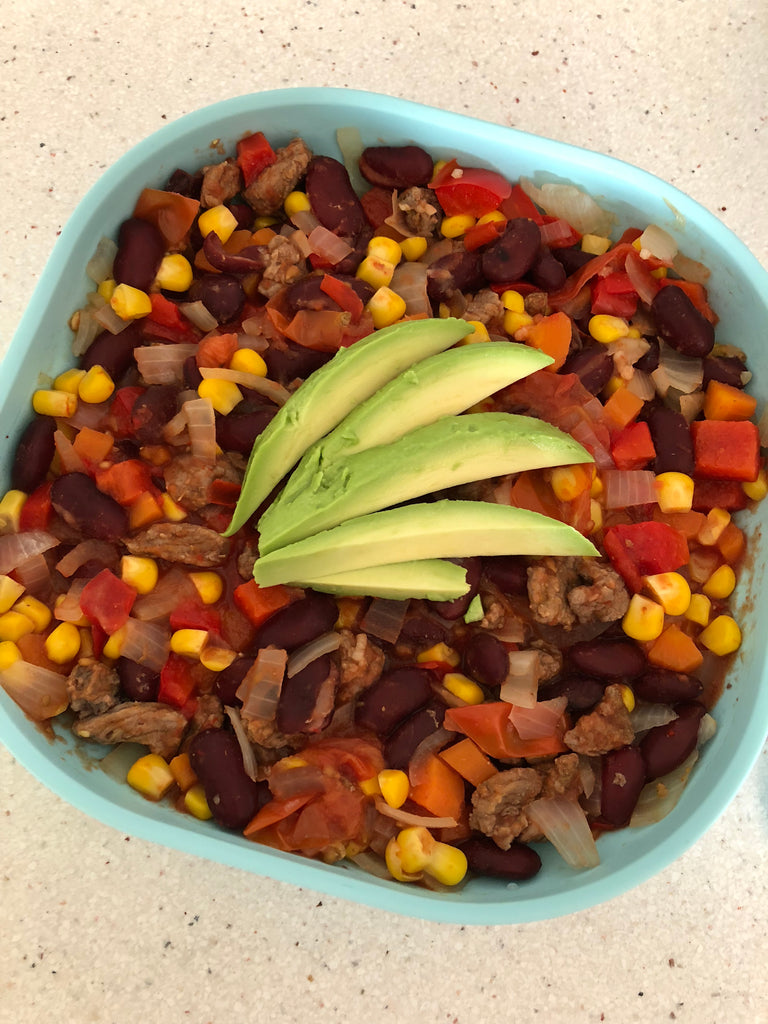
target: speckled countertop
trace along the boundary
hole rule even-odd
[[[745,1024],[768,1021],[768,894],[764,857],[768,838],[768,757],[762,756],[730,808],[704,838],[658,877],[607,904],[563,919],[533,925],[465,928],[403,919],[157,847],[98,824],[51,795],[0,747],[0,1023],[33,1024],[52,1019],[103,1024],[261,1021],[519,1022]],[[0,319],[4,350],[60,228],[83,193],[118,155],[163,123],[218,99],[268,88],[303,85],[363,88],[419,100],[624,157],[682,188],[725,221],[768,267],[768,209],[764,201],[768,155],[767,6],[756,2],[697,0],[637,1],[631,5],[433,0],[238,0],[163,6],[143,0],[105,6],[89,0],[6,0],[0,18],[0,141],[5,178],[0,200]]]

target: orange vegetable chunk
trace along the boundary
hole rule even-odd
[[[667,628],[653,644],[647,655],[650,663],[658,667],[681,673],[689,673],[694,671],[703,663],[703,655],[693,640],[677,626],[673,624]]]

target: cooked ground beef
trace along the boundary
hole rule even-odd
[[[82,716],[98,714],[108,710],[118,702],[119,678],[116,670],[92,658],[81,658],[66,680],[66,684],[72,710]]]
[[[563,663],[563,656],[561,651],[542,640],[533,640],[530,646],[538,652],[539,668],[539,683],[548,681],[556,676],[561,671]]]
[[[576,557],[556,558],[547,556],[528,568],[528,595],[533,618],[542,624],[570,629],[576,622],[613,622],[622,617],[629,606],[629,595],[621,578],[606,562],[597,559]]]
[[[237,571],[239,576],[247,581],[252,578],[254,566],[258,556],[258,543],[255,541],[248,541],[244,546],[237,559]]]
[[[385,657],[384,652],[363,633],[355,634],[343,628],[340,632],[339,663],[339,683],[337,693],[337,703],[342,704],[354,699],[357,695],[370,687],[380,676],[384,665]]]
[[[200,567],[213,567],[221,565],[225,562],[230,546],[229,540],[216,532],[205,527],[187,523],[157,523],[132,537],[126,538],[125,545],[129,552],[133,554],[159,558],[171,562]]]
[[[398,205],[407,226],[414,234],[421,235],[428,238],[432,237],[436,232],[442,216],[442,212],[435,193],[430,189],[418,187],[411,187],[401,193],[398,200]]]
[[[305,173],[313,154],[301,138],[295,138],[284,147],[277,150],[275,162],[263,170],[244,192],[244,197],[258,215],[269,215],[279,212],[286,197],[294,190]]]
[[[243,184],[240,169],[236,162],[230,158],[217,164],[207,166],[203,168],[203,179],[200,198],[201,206],[208,208],[220,205],[237,195],[241,190]]]
[[[213,728],[221,728],[224,722],[224,710],[220,699],[214,694],[200,694],[197,699],[197,706],[193,715],[189,722],[184,738],[183,747],[186,748],[194,736],[206,729]]]
[[[277,235],[272,238],[264,249],[265,263],[262,278],[258,286],[259,293],[267,297],[273,296],[284,286],[302,277],[305,272],[304,258],[290,239],[282,235]]]
[[[76,721],[72,727],[77,736],[96,742],[106,744],[116,744],[124,742],[133,742],[147,746],[152,753],[158,754],[167,760],[175,755],[187,726],[187,720],[183,714],[166,704],[150,702],[124,702],[101,714]]]
[[[269,720],[248,717],[241,712],[241,717],[249,739],[256,747],[264,749],[267,753],[265,761],[270,764],[273,758],[269,756],[279,752],[279,757],[274,757],[274,760],[296,750],[305,745],[306,737],[300,733],[288,735],[279,731],[274,720]]]
[[[505,308],[499,296],[491,289],[483,289],[470,299],[464,313],[464,319],[475,321],[479,321],[484,324],[494,326],[498,329],[504,317]]]
[[[525,310],[530,316],[541,315],[547,315],[550,311],[548,297],[546,292],[537,291],[525,296],[524,302]]]
[[[167,491],[173,499],[189,512],[203,507],[211,501],[210,488],[212,481],[219,480],[238,485],[242,482],[242,472],[228,456],[219,457],[213,467],[207,462],[190,454],[179,454],[165,468],[164,477]]]
[[[564,741],[571,750],[589,756],[598,756],[632,743],[634,733],[628,712],[622,697],[622,687],[617,684],[611,684],[605,688],[604,696],[592,711],[581,716],[571,730],[565,734]]]
[[[541,773],[530,767],[521,767],[499,772],[478,786],[472,795],[472,809],[469,820],[470,826],[491,838],[502,849],[508,850],[514,839],[529,828],[530,823],[525,813],[525,807],[539,796],[543,783]]]
[[[560,755],[551,762],[535,767],[542,778],[542,786],[538,799],[564,796],[573,801],[578,801],[583,789],[580,771],[579,756],[574,753]],[[531,823],[519,836],[520,841],[527,842],[537,841],[545,838],[537,825]]]

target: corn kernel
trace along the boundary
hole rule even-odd
[[[20,490],[12,489],[5,493],[0,503],[0,534],[15,533],[19,531],[21,511],[27,499],[27,494]]]
[[[666,278],[668,275],[668,269],[665,267],[659,267],[650,271],[650,275],[655,278],[660,279]]]
[[[696,538],[700,544],[707,546],[711,546],[715,545],[723,532],[730,522],[731,516],[727,510],[719,508],[713,508],[707,514],[706,520],[699,530]]]
[[[742,483],[742,489],[749,499],[755,501],[760,501],[764,499],[768,493],[768,475],[764,469],[761,468],[755,481]]]
[[[428,829],[422,826],[412,826],[403,829],[399,832],[397,838],[400,854],[400,865],[405,873],[412,875],[424,870],[430,862],[436,843]]]
[[[591,487],[594,473],[594,467],[577,464],[570,466],[558,466],[551,471],[550,480],[550,485],[556,498],[561,501],[572,501]]]
[[[266,377],[268,372],[267,366],[264,360],[260,354],[254,350],[249,348],[239,348],[234,353],[230,360],[229,365],[230,369],[251,374],[255,376]]]
[[[193,786],[199,780],[192,767],[189,753],[184,752],[173,757],[169,763],[169,767],[174,778],[176,785],[184,792]]]
[[[128,321],[140,318],[148,315],[152,309],[150,297],[146,292],[129,285],[122,283],[116,287],[110,300],[110,306],[122,320]]]
[[[198,658],[205,645],[208,638],[208,631],[200,629],[182,628],[173,632],[170,639],[170,650],[175,653],[188,656]]]
[[[378,329],[394,324],[404,316],[406,309],[406,303],[399,295],[387,287],[379,287],[366,305],[366,309],[370,312],[374,325]]]
[[[736,577],[734,571],[730,565],[724,564],[716,569],[709,578],[702,586],[703,593],[710,598],[718,600],[723,600],[730,596],[734,589],[736,584]]]
[[[311,203],[306,192],[295,190],[289,193],[284,200],[283,207],[285,213],[289,217],[298,212],[303,212],[311,210]]]
[[[419,236],[402,239],[400,243],[400,248],[403,255],[407,261],[417,261],[423,256],[427,249],[428,245],[426,238]]]
[[[456,668],[461,659],[458,652],[444,643],[440,642],[418,654],[416,659],[418,663],[437,662],[444,663]]]
[[[361,791],[367,796],[373,796],[380,795],[381,791],[379,781],[377,776],[372,776],[371,778],[363,780],[359,783]]]
[[[519,329],[529,326],[533,323],[533,318],[528,314],[524,312],[519,312],[511,310],[507,310],[504,314],[503,321],[504,332],[513,337]]]
[[[655,484],[659,509],[663,512],[677,512],[690,511],[692,506],[694,487],[694,480],[686,474],[672,471],[657,475],[655,479]]]
[[[278,218],[268,215],[264,215],[255,218],[252,225],[252,229],[254,233],[258,230],[272,226],[278,223]]]
[[[686,619],[704,627],[709,623],[711,612],[711,602],[706,595],[699,593],[693,593],[688,607],[684,614]]]
[[[466,876],[468,865],[466,856],[461,849],[442,842],[437,842],[434,849],[428,865],[425,869],[426,873],[444,885],[451,886],[459,884]]]
[[[356,277],[364,281],[376,289],[388,286],[392,280],[395,268],[395,264],[378,256],[368,255],[361,261],[356,272]]]
[[[85,377],[86,371],[80,368],[71,368],[64,371],[55,378],[53,386],[57,390],[65,391],[76,395],[79,387],[80,381]]]
[[[480,686],[472,679],[460,673],[446,673],[443,678],[442,683],[445,689],[468,705],[475,705],[483,703],[485,696]]]
[[[112,379],[102,366],[92,365],[78,385],[78,397],[83,401],[90,404],[100,404],[110,398],[116,388]]]
[[[38,414],[51,416],[57,418],[69,418],[75,413],[78,403],[77,395],[68,392],[49,389],[39,389],[34,392],[32,398],[33,409]]]
[[[369,242],[366,251],[368,255],[383,260],[396,266],[401,260],[403,255],[402,250],[398,242],[392,238],[385,236],[374,236]]]
[[[689,607],[691,599],[691,591],[687,580],[679,573],[671,571],[647,576],[643,579],[646,586],[653,596],[662,606],[666,613],[673,616],[684,615]]]
[[[162,260],[155,279],[155,283],[159,288],[173,292],[185,292],[191,285],[193,278],[193,270],[189,261],[181,253],[171,253],[165,255]]]
[[[664,608],[658,603],[635,593],[630,600],[629,607],[622,620],[622,629],[630,638],[643,642],[652,641],[660,636],[664,627]]]
[[[213,604],[220,599],[223,593],[224,586],[222,578],[215,571],[201,571],[189,573],[189,578],[194,585],[200,598],[204,604]]]
[[[184,797],[184,804],[187,811],[196,818],[200,820],[208,820],[212,817],[212,813],[206,799],[205,792],[202,784],[197,783],[185,792]]]
[[[22,637],[34,631],[34,624],[30,618],[20,612],[14,610],[10,610],[0,615],[0,641],[17,641]]]
[[[468,344],[488,342],[491,340],[486,326],[480,321],[469,320],[466,324],[474,329],[458,343],[462,345]]]
[[[132,765],[127,774],[126,780],[130,786],[147,798],[156,801],[161,799],[170,789],[174,783],[174,777],[168,764],[160,755],[151,753],[141,757]]]
[[[443,218],[440,227],[440,231],[443,236],[447,238],[457,238],[463,236],[469,228],[473,227],[476,223],[476,219],[472,216],[467,214],[459,214]]]
[[[741,632],[739,627],[732,617],[725,615],[720,615],[710,622],[698,637],[698,641],[718,656],[723,656],[735,652],[741,644]]]
[[[243,400],[243,395],[239,387],[232,381],[214,378],[204,378],[198,386],[197,391],[200,398],[207,398],[211,403],[214,409],[222,415],[226,415]]]
[[[160,503],[164,517],[171,522],[180,522],[187,518],[187,513],[185,509],[173,500],[167,492],[162,492]]]
[[[24,586],[9,576],[2,574],[0,577],[0,614],[8,612],[24,592]]]
[[[590,512],[591,526],[590,533],[595,533],[603,528],[603,510],[601,504],[594,498],[590,498]]]
[[[494,210],[481,216],[477,220],[477,224],[481,225],[494,222],[506,222],[507,219],[503,213],[499,210]]]
[[[10,640],[0,641],[0,671],[2,671],[12,664],[17,661],[22,660],[22,655],[16,643]]]
[[[378,773],[377,779],[379,790],[385,801],[391,808],[400,808],[409,795],[410,787],[408,776],[404,771],[396,769],[384,769]]]
[[[604,483],[596,470],[590,488],[590,496],[593,498],[598,498],[602,496],[604,492]]]
[[[138,594],[149,594],[155,587],[159,577],[159,572],[157,563],[154,559],[142,556],[126,555],[121,558],[120,567],[122,580],[136,590]]]
[[[44,631],[50,623],[52,616],[50,608],[40,600],[29,594],[20,598],[13,606],[13,610],[27,616],[33,624],[34,632],[39,633]]]
[[[238,225],[237,219],[229,208],[224,205],[219,205],[205,210],[198,218],[198,227],[204,239],[209,233],[215,233],[222,243],[226,243]]]
[[[65,664],[73,660],[78,655],[81,645],[81,638],[79,629],[72,622],[62,622],[45,638],[45,646],[47,657],[56,664]]]
[[[501,295],[501,300],[502,304],[507,311],[519,313],[525,313],[525,301],[523,295],[518,291],[511,289],[507,289]]]
[[[619,375],[614,375],[609,380],[605,386],[602,393],[605,399],[609,398],[612,395],[619,390],[626,387],[626,380]]]
[[[103,647],[103,653],[106,658],[114,660],[120,657],[123,645],[125,641],[126,633],[126,628],[123,626],[110,635]]]
[[[209,670],[215,672],[219,672],[223,671],[231,665],[236,657],[236,653],[228,648],[211,644],[206,644],[201,651],[199,657],[200,663]]]
[[[624,684],[620,684],[622,702],[629,713],[630,713],[634,710],[636,703],[634,693],[630,686]]]
[[[110,301],[114,292],[116,285],[116,281],[111,278],[107,278],[98,284],[97,289],[97,293],[108,302]]]
[[[597,256],[604,254],[610,248],[611,244],[610,238],[593,234],[586,234],[582,236],[581,245],[581,251]]]
[[[627,321],[622,318],[606,314],[598,314],[591,317],[588,326],[589,334],[597,341],[604,344],[610,344],[626,336],[629,328]]]
[[[397,836],[393,836],[388,842],[385,851],[385,863],[392,877],[401,882],[414,882],[421,879],[423,873],[410,874],[404,871],[401,862],[401,852]]]

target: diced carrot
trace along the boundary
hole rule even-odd
[[[672,512],[663,513],[656,506],[653,511],[653,520],[664,523],[681,533],[688,540],[695,538],[702,526],[706,517],[704,513],[696,511]]]
[[[183,792],[189,789],[198,781],[198,777],[192,768],[189,754],[185,752],[174,757],[169,764],[170,769],[176,783]]]
[[[410,798],[426,810],[437,817],[449,817],[459,820],[464,806],[465,796],[463,778],[457,771],[436,755],[431,755],[422,767],[422,776],[419,782],[411,787]]]
[[[490,757],[503,759],[553,756],[568,749],[562,741],[563,729],[548,737],[525,741],[521,739],[509,720],[510,703],[499,701],[448,709],[445,714],[444,728],[460,732],[474,740],[478,747]]]
[[[653,644],[649,651],[647,656],[650,663],[658,667],[681,673],[687,673],[695,671],[703,662],[703,655],[691,637],[684,633],[676,624],[669,626]]]
[[[249,245],[267,245],[276,234],[272,228],[264,227],[254,231],[251,237]]]
[[[272,615],[295,600],[300,592],[281,584],[269,587],[261,587],[252,579],[235,588],[233,595],[235,604],[254,626],[258,627]]]
[[[691,423],[696,474],[702,477],[727,480],[754,481],[757,477],[760,466],[760,440],[757,425],[747,420],[702,420]]]
[[[570,317],[565,312],[556,312],[532,324],[524,329],[524,339],[526,344],[539,350],[552,357],[554,362],[545,368],[553,372],[557,371],[563,364],[568,354],[572,335],[572,327]]]
[[[472,785],[476,786],[496,774],[498,770],[474,742],[470,738],[466,738],[440,752],[439,757]]]
[[[711,420],[731,421],[738,420],[748,420],[756,413],[757,399],[743,390],[713,379],[709,383],[706,390],[703,411],[705,418]]]
[[[635,420],[643,407],[644,403],[643,399],[639,397],[625,387],[619,387],[607,400],[604,405],[604,417],[611,431],[617,432],[622,430]]]
[[[730,565],[736,564],[744,553],[746,542],[744,533],[735,523],[729,522],[720,535],[716,545],[725,561]]]
[[[98,430],[85,426],[79,430],[73,441],[73,448],[84,462],[95,465],[104,460],[110,453],[114,443],[114,439],[110,433]]]
[[[154,488],[142,492],[129,508],[129,528],[133,530],[143,528],[164,518],[164,512]]]
[[[99,489],[113,498],[124,506],[131,506],[140,498],[143,493],[153,488],[150,472],[148,465],[139,459],[128,459],[109,466],[96,472],[96,483]]]

